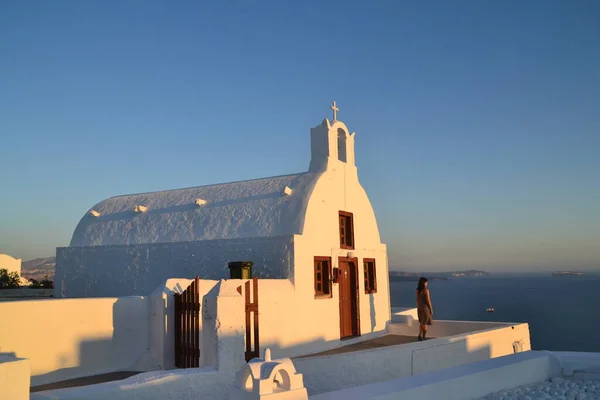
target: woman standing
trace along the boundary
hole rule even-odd
[[[416,293],[417,308],[419,323],[419,333],[418,340],[420,341],[424,340],[427,332],[428,326],[432,324],[433,309],[432,305],[429,291],[427,287],[428,285],[428,281],[426,277],[421,277],[418,282],[418,285]]]

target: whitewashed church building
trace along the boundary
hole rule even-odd
[[[391,310],[386,246],[380,240],[376,218],[366,193],[359,182],[354,154],[355,137],[337,117],[334,101],[334,117],[311,129],[311,162],[305,173],[239,182],[110,198],[93,206],[79,222],[69,247],[58,248],[54,296],[87,298],[0,302],[0,314],[9,324],[0,324],[1,366],[8,374],[0,374],[0,399],[5,386],[14,400],[83,399],[176,399],[187,398],[238,399],[362,399],[389,398],[452,399],[477,398],[518,385],[542,381],[559,376],[598,371],[599,357],[562,352],[563,362],[550,352],[532,352],[528,323],[436,320],[429,332],[431,340],[417,341],[417,308]],[[72,385],[72,379],[95,376],[91,381],[134,371],[140,373],[125,379],[79,387],[47,390],[46,384]],[[240,262],[252,262],[252,282],[239,274]],[[585,385],[584,398],[591,398],[592,385]]]
[[[361,330],[383,329],[390,316],[388,270],[386,245],[381,242],[375,215],[367,194],[359,182],[355,160],[355,136],[336,116],[335,101],[333,123],[326,119],[311,131],[311,158],[308,171],[304,173],[198,187],[112,197],[93,206],[76,227],[69,247],[58,248],[55,284],[55,297],[99,297],[147,295],[170,278],[230,279],[228,262],[251,261],[253,274],[261,279],[281,279],[290,281],[297,301],[340,315],[341,337],[360,335]]]

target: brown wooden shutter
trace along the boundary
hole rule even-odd
[[[341,215],[339,217],[340,243],[340,246],[343,247],[346,245],[346,228],[345,224],[346,220],[345,216]]]

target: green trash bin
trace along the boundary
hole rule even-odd
[[[230,270],[230,279],[252,279],[252,270],[253,262],[249,261],[237,261],[235,262],[228,262],[228,266]]]

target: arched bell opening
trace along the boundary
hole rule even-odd
[[[347,162],[347,133],[342,128],[338,128],[338,157],[339,161],[346,162]]]

